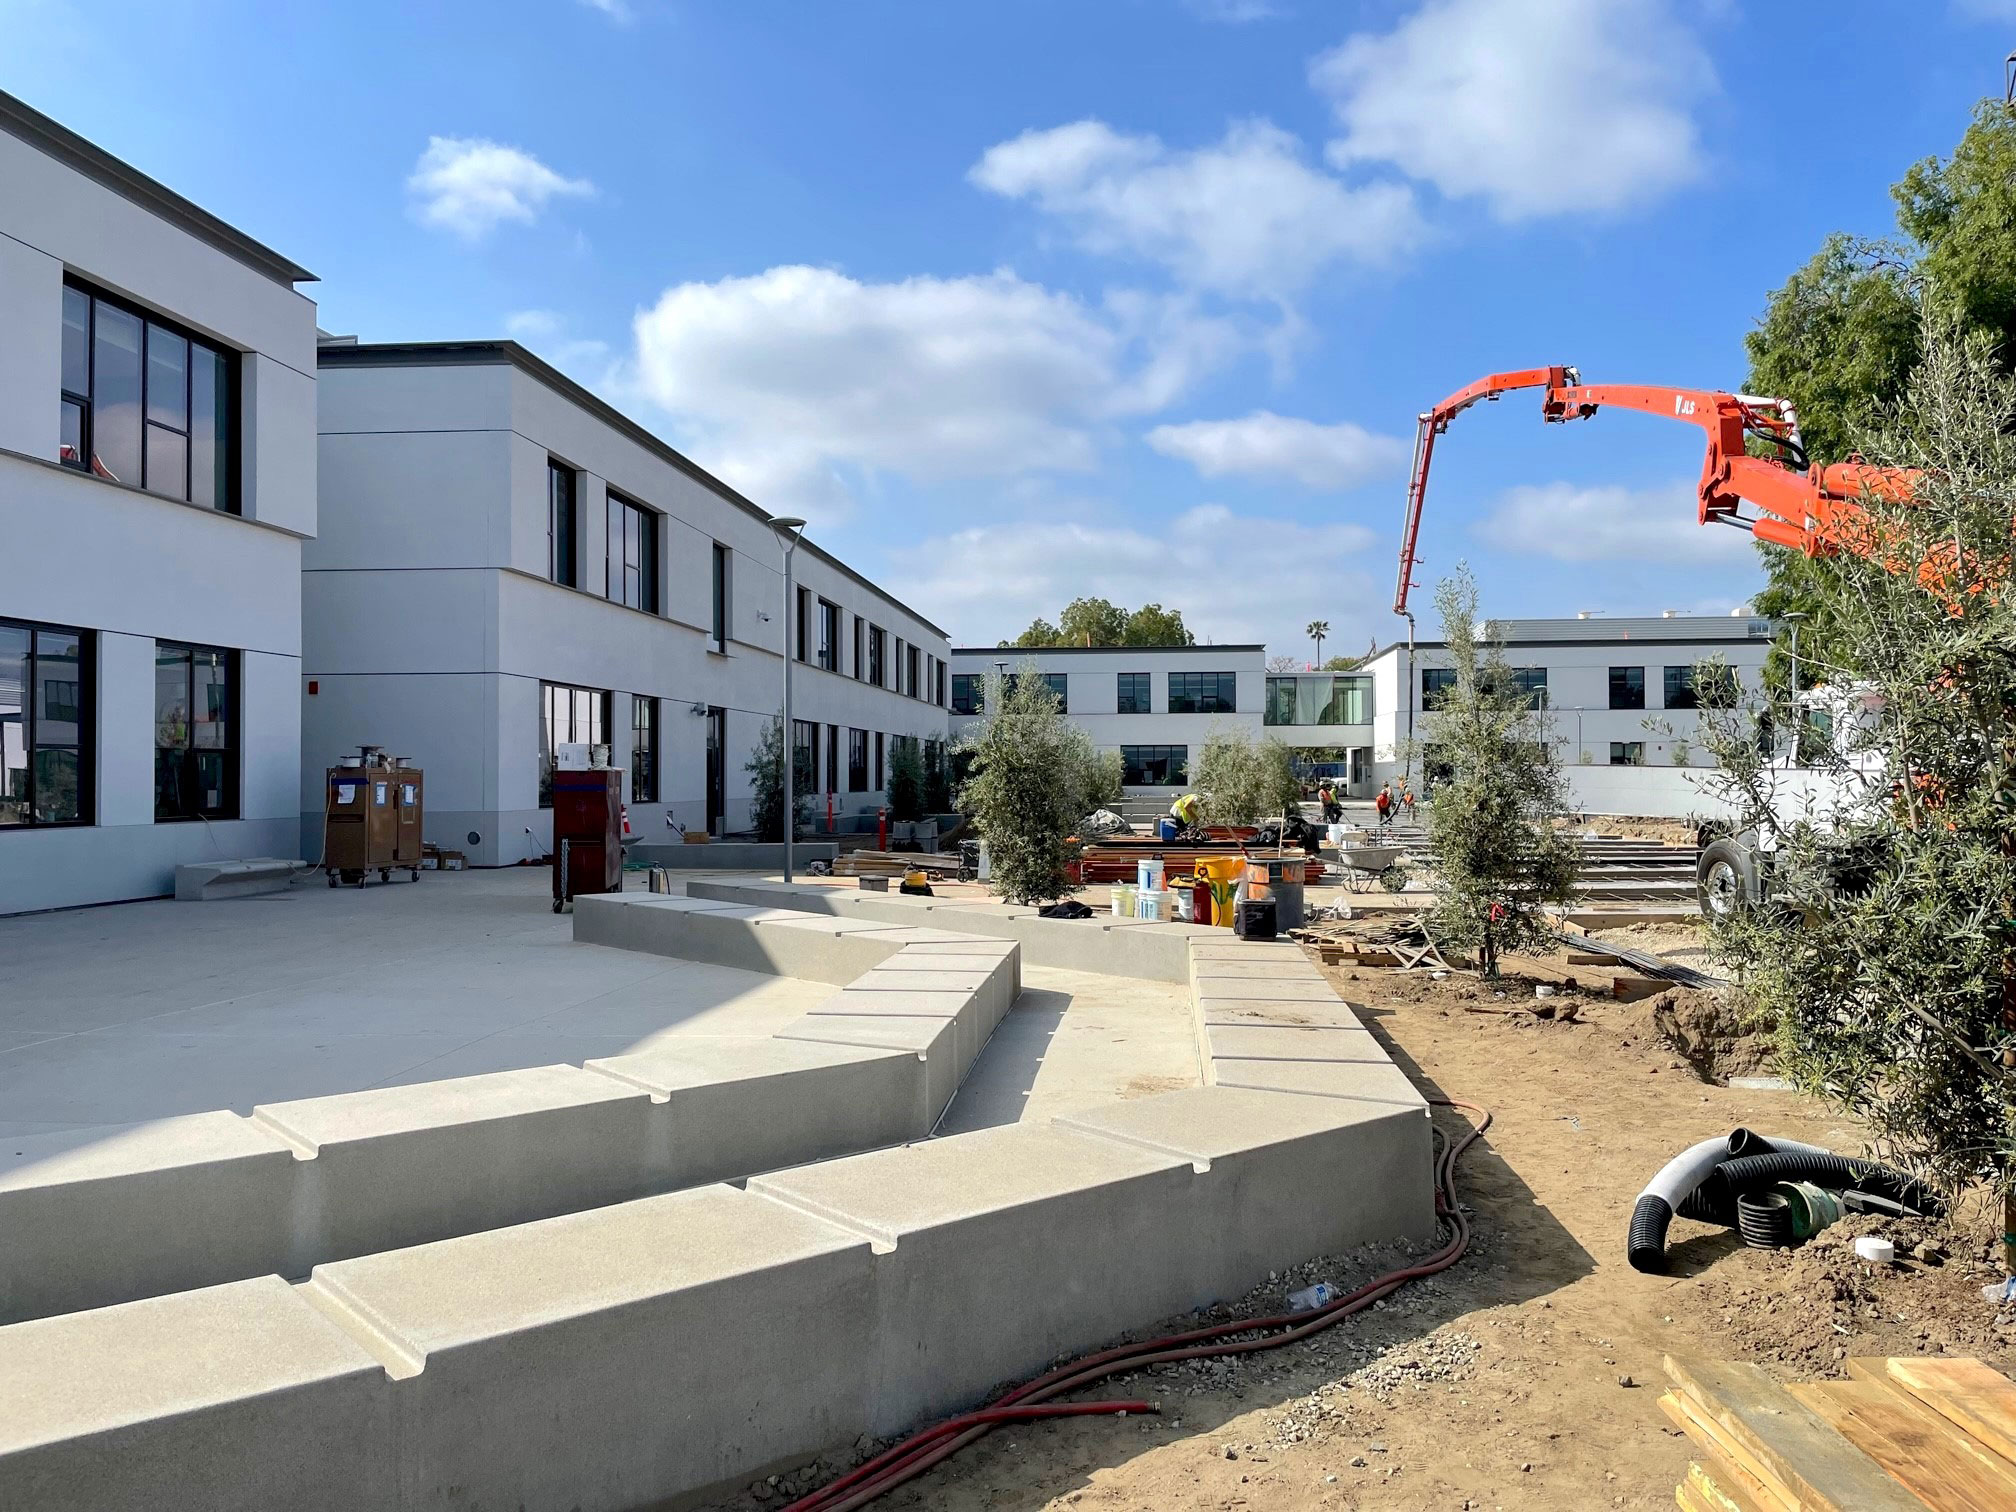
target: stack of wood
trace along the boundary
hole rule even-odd
[[[833,874],[837,876],[901,876],[911,871],[921,870],[934,879],[951,879],[956,877],[959,867],[958,856],[915,852],[893,852],[868,849],[856,849],[839,856],[834,863]]]
[[[1779,1386],[1754,1365],[1667,1357],[1665,1365],[1675,1387],[1659,1404],[1692,1441],[1698,1457],[1674,1495],[1684,1512],[1919,1512],[1928,1507],[1953,1512],[2016,1507],[2016,1384],[1975,1358],[1871,1358],[1846,1361],[1850,1379]]]
[[[1199,858],[1221,859],[1239,854],[1238,847],[1230,844],[1214,847],[1189,847],[1095,840],[1085,843],[1082,852],[1082,880],[1087,883],[1132,882],[1136,880],[1139,860],[1157,854],[1164,860],[1166,877],[1194,876]],[[1324,875],[1323,862],[1315,856],[1307,856],[1305,867],[1305,884],[1320,884]],[[1272,859],[1273,852],[1254,852],[1254,859]]]

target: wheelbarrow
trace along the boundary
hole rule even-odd
[[[1347,888],[1354,893],[1366,892],[1376,883],[1395,893],[1404,889],[1407,879],[1405,868],[1400,863],[1406,851],[1400,846],[1346,846],[1338,847],[1337,854]]]

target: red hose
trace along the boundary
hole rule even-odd
[[[1307,1337],[1372,1304],[1408,1282],[1449,1268],[1466,1250],[1471,1228],[1456,1199],[1455,1168],[1460,1155],[1489,1128],[1493,1116],[1480,1105],[1453,1099],[1429,1099],[1434,1106],[1462,1109],[1478,1115],[1478,1122],[1459,1138],[1445,1139],[1435,1170],[1436,1215],[1450,1224],[1450,1241],[1425,1259],[1376,1278],[1316,1310],[1229,1322],[1094,1353],[1056,1368],[1003,1394],[990,1407],[944,1421],[917,1433],[830,1484],[786,1506],[781,1512],[853,1512],[938,1464],[1003,1421],[1155,1410],[1146,1403],[1109,1401],[1044,1405],[1047,1399],[1117,1374],[1164,1362],[1255,1352],[1280,1347]],[[1210,1342],[1271,1329],[1280,1331],[1257,1338]]]

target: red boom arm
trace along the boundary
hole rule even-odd
[[[1723,392],[1634,385],[1584,385],[1573,367],[1546,367],[1490,375],[1459,390],[1418,417],[1417,438],[1407,495],[1394,612],[1406,616],[1416,562],[1418,534],[1435,440],[1454,417],[1475,404],[1518,389],[1545,388],[1541,412],[1548,423],[1588,418],[1604,407],[1630,409],[1696,425],[1707,434],[1707,449],[1698,491],[1700,523],[1731,523],[1751,530],[1758,539],[1815,554],[1843,548],[1871,556],[1881,549],[1856,501],[1866,495],[1908,499],[1915,474],[1853,463],[1806,467],[1795,415],[1789,402]],[[1745,443],[1754,436],[1777,449],[1777,457],[1749,456]],[[1746,499],[1764,513],[1751,521],[1738,517],[1738,505]]]

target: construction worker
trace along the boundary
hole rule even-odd
[[[1392,785],[1389,779],[1381,788],[1374,801],[1380,829],[1384,830],[1390,826],[1394,804]]]
[[[1416,812],[1416,802],[1415,797],[1407,780],[1403,779],[1399,796],[1399,804],[1405,818],[1410,825],[1415,822]]]
[[[1193,793],[1187,793],[1180,796],[1172,803],[1170,811],[1179,828],[1187,829],[1195,825],[1201,813],[1201,798]]]

